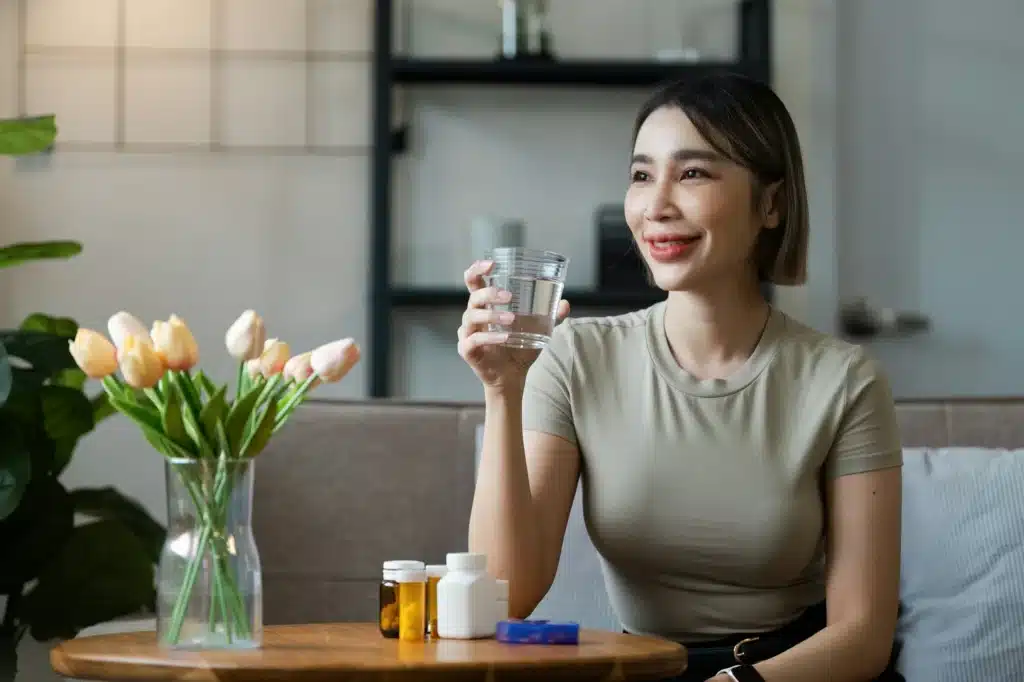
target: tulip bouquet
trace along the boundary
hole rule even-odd
[[[238,377],[234,397],[229,397],[227,384],[218,385],[198,369],[198,346],[188,326],[177,315],[154,323],[150,331],[126,311],[113,315],[108,322],[109,339],[97,331],[80,328],[69,349],[77,364],[90,377],[101,380],[111,405],[139,425],[146,439],[168,462],[169,533],[158,571],[158,634],[163,645],[207,648],[260,646],[261,618],[259,561],[251,533],[251,463],[317,384],[340,381],[358,361],[361,353],[352,339],[337,340],[293,357],[286,342],[266,337],[264,322],[254,311],[246,311],[227,330],[225,340],[228,352],[238,361]]]

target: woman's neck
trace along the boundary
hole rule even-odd
[[[664,324],[668,342],[679,365],[699,379],[724,378],[741,367],[755,350],[769,316],[770,309],[756,281],[752,284],[745,282],[729,282],[708,290],[669,292]]]

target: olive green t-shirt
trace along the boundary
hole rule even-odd
[[[773,309],[755,351],[740,369],[725,379],[699,380],[678,366],[664,332],[664,302],[641,311],[614,317],[569,319],[559,326],[529,372],[523,406],[524,429],[553,434],[579,445],[585,525],[599,554],[610,602],[627,631],[691,642],[777,628],[799,616],[805,608],[824,599],[824,513],[821,485],[826,478],[902,465],[902,453],[893,400],[885,375],[863,349],[811,329]]]

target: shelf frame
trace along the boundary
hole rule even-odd
[[[394,56],[394,0],[376,0],[375,5],[372,67],[373,87],[373,152],[371,160],[370,213],[371,276],[368,297],[369,361],[368,394],[373,398],[392,397],[393,312],[399,308],[437,308],[464,304],[464,294],[455,288],[407,287],[392,285],[392,166],[396,152],[402,150],[407,130],[393,131],[394,86],[469,86],[482,87],[513,86],[643,88],[683,75],[699,76],[725,68],[770,83],[772,79],[772,0],[739,0],[738,5],[738,55],[736,61],[691,64],[602,60],[556,61],[530,58],[522,61],[437,59],[422,59]],[[569,290],[564,296],[579,307],[641,309],[665,296],[652,289],[649,299],[644,294]]]

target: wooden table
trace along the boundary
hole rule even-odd
[[[262,650],[201,652],[164,650],[157,645],[154,632],[137,632],[76,638],[60,644],[51,651],[51,665],[59,674],[72,678],[126,682],[161,680],[213,681],[222,682],[309,681],[384,682],[398,681],[483,682],[562,680],[659,680],[680,674],[686,666],[686,651],[681,645],[659,639],[584,629],[578,646],[505,644],[494,640],[444,640],[410,643],[382,638],[375,624],[346,623],[266,627]]]

